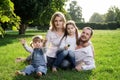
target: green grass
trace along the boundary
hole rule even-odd
[[[91,71],[86,71],[78,72],[70,70],[60,70],[56,73],[52,73],[49,69],[47,75],[41,77],[40,80],[119,80],[120,78],[120,30],[95,30],[94,33],[93,37],[91,41],[92,41],[95,49],[95,53],[96,69],[95,69]],[[19,33],[15,32],[7,32],[4,39],[0,38],[0,80],[35,80],[34,75],[28,76],[16,76],[15,73],[16,70],[20,70],[24,68],[27,64],[23,63],[24,62],[18,63],[16,63],[15,60],[18,57],[25,57],[30,54],[29,53],[25,51],[21,44],[20,45],[19,39],[24,38],[26,39],[28,43],[29,43],[33,35],[42,34],[44,37],[46,33],[41,31],[27,31],[25,35],[16,35]]]

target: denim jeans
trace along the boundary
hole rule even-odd
[[[30,65],[26,66],[27,67],[23,70],[21,71],[24,72],[28,75],[29,75],[34,72],[43,72],[41,73],[46,74],[47,70],[47,67],[45,66],[40,66],[35,68],[35,67],[32,66],[34,65]]]
[[[58,51],[57,56],[56,54],[57,59],[56,57],[54,64],[53,62],[53,67],[57,67],[56,68],[60,66],[62,63],[64,59],[66,59],[70,62],[71,66],[71,68],[74,68],[75,66],[75,55],[73,51],[69,50],[64,50],[62,51]]]

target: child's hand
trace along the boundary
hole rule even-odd
[[[23,46],[26,42],[25,39],[21,39],[20,41]]]
[[[70,44],[69,44],[63,48],[65,48],[66,51],[70,46]]]

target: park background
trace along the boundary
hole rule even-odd
[[[34,75],[28,76],[16,76],[15,73],[16,70],[20,70],[24,68],[27,64],[23,62],[19,63],[16,63],[15,60],[18,57],[25,57],[30,54],[26,52],[23,48],[19,41],[22,38],[24,38],[30,43],[32,36],[41,34],[45,37],[46,33],[49,28],[49,22],[51,17],[54,12],[59,11],[63,12],[64,13],[67,20],[71,19],[75,21],[77,26],[78,26],[80,32],[83,27],[88,26],[92,27],[94,30],[94,34],[92,40],[91,40],[94,46],[95,50],[95,57],[96,69],[88,71],[83,71],[79,72],[68,70],[61,70],[56,73],[52,73],[49,69],[47,75],[40,78],[40,79],[45,80],[119,80],[120,78],[119,74],[120,72],[119,61],[120,63],[120,42],[120,10],[118,6],[114,5],[115,6],[110,6],[107,11],[103,14],[98,13],[96,12],[91,15],[90,19],[86,22],[84,17],[82,15],[82,7],[78,6],[76,1],[74,0],[73,1],[69,0],[0,0],[0,62],[0,80],[35,80],[35,76]],[[65,6],[68,1],[70,5],[66,11]]]

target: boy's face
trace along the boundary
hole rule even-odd
[[[37,41],[33,42],[33,46],[32,44],[33,48],[39,48],[43,47],[43,42],[41,41]]]

